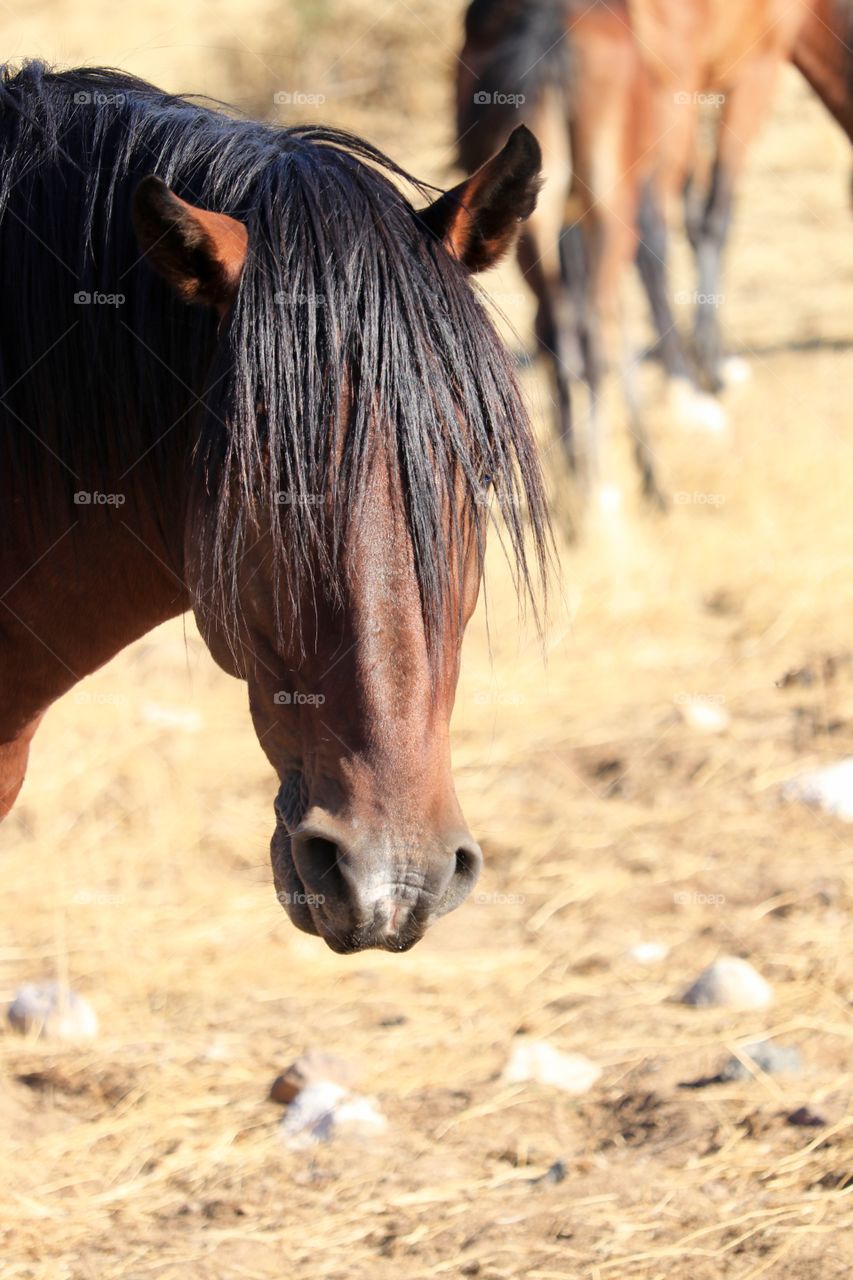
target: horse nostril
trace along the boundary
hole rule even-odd
[[[338,845],[325,837],[307,837],[301,848],[301,852],[305,861],[310,863],[314,874],[322,878],[338,867]]]
[[[473,887],[479,877],[483,863],[483,857],[480,847],[470,838],[457,848],[455,856],[455,877],[468,882],[469,887]]]
[[[327,837],[298,832],[294,835],[292,848],[294,863],[306,890],[319,896],[338,896],[341,892],[343,880],[339,858],[340,850],[338,844]]]

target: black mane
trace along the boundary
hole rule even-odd
[[[491,481],[521,585],[531,586],[525,539],[529,530],[539,566],[544,567],[549,537],[540,478],[527,419],[508,359],[464,271],[425,232],[392,178],[414,181],[367,142],[326,127],[283,128],[232,118],[219,109],[170,96],[122,72],[95,68],[58,73],[31,63],[0,72],[0,287],[0,440],[31,507],[73,518],[73,491],[108,483],[132,490],[141,473],[160,476],[164,496],[195,483],[206,505],[205,548],[221,584],[221,607],[232,618],[239,561],[259,510],[269,513],[280,579],[297,607],[310,573],[335,593],[342,541],[366,491],[366,461],[379,442],[401,482],[429,637],[441,631],[454,556],[451,528],[469,520],[481,540],[490,511],[482,499],[484,482]],[[235,304],[218,336],[214,315],[180,303],[140,258],[130,218],[133,192],[143,175],[158,174],[183,198],[247,222],[251,247]],[[124,296],[118,305],[75,305],[78,292]],[[343,455],[335,445],[335,426],[346,415]],[[164,508],[155,515],[166,529],[171,514]]]

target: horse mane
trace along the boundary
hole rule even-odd
[[[515,124],[529,117],[544,90],[551,87],[565,95],[570,79],[570,46],[566,24],[570,0],[471,0],[465,15],[465,38],[467,51],[482,50],[485,56],[467,101],[459,103],[457,126],[457,164],[469,173],[487,160],[502,144]],[[509,100],[517,95],[524,99],[519,106]]]
[[[177,475],[204,502],[203,554],[219,585],[216,609],[235,617],[239,563],[259,522],[269,526],[281,593],[294,619],[320,588],[339,600],[344,539],[367,499],[369,462],[382,449],[403,497],[430,651],[446,622],[448,589],[461,557],[463,530],[483,548],[491,508],[483,494],[490,483],[519,588],[535,602],[535,579],[544,578],[551,544],[542,484],[530,426],[507,354],[463,268],[424,229],[397,183],[405,179],[423,199],[428,191],[369,143],[336,129],[310,125],[282,128],[228,116],[217,106],[171,96],[126,73],[97,67],[59,73],[33,62],[0,70],[0,281],[5,299],[0,327],[0,436],[21,491],[55,515],[74,518],[73,492],[100,482],[133,487],[143,469],[160,477],[164,498],[155,518],[168,530]],[[234,306],[218,332],[212,312],[182,304],[140,258],[129,215],[138,180],[157,173],[185,200],[241,218],[249,226],[250,250]],[[73,304],[76,291],[123,297],[115,307]]]

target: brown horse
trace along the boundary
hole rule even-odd
[[[695,354],[701,381],[714,392],[722,386],[719,298],[721,264],[736,185],[749,147],[768,112],[781,65],[791,58],[850,134],[853,7],[848,0],[538,0],[473,0],[468,9],[457,78],[457,121],[459,163],[471,171],[520,118],[531,124],[543,142],[547,183],[538,209],[519,238],[519,264],[537,299],[536,337],[554,372],[557,429],[573,468],[578,464],[578,449],[569,412],[570,376],[581,370],[591,390],[590,432],[585,451],[588,479],[600,482],[606,470],[602,457],[603,418],[600,406],[606,368],[620,363],[644,492],[660,505],[662,499],[633,374],[634,356],[624,337],[620,291],[626,268],[635,255],[650,302],[661,354],[677,403],[712,428],[724,424],[719,406],[696,391],[694,369],[675,322],[666,271],[667,226],[677,196],[685,192],[688,230],[698,266]],[[706,105],[717,112],[716,150],[706,190],[699,180],[696,163],[699,118]]]
[[[483,494],[492,492],[522,584],[531,586],[528,535],[544,568],[548,533],[536,456],[508,358],[467,279],[508,252],[539,187],[539,146],[524,128],[469,182],[418,210],[400,193],[402,171],[363,141],[320,127],[278,130],[171,97],[129,76],[93,69],[57,74],[33,63],[0,76],[0,276],[4,298],[0,378],[0,817],[9,812],[24,778],[30,740],[49,705],[152,626],[192,608],[215,660],[246,683],[257,737],[280,778],[272,852],[277,893],[294,923],[344,953],[373,945],[401,951],[418,941],[430,920],[460,904],[477,878],[482,855],[465,827],[450,773],[449,728],[463,630],[478,597],[489,509]]]
[[[853,141],[853,4],[848,0],[752,0],[742,27],[728,27],[724,21],[703,26],[702,58],[693,57],[693,97],[697,102],[705,92],[717,103],[719,115],[708,182],[703,185],[691,172],[691,155],[679,157],[662,176],[661,206],[664,211],[680,187],[684,192],[686,230],[695,255],[698,274],[694,346],[700,376],[710,391],[719,392],[724,386],[723,344],[719,322],[723,255],[731,221],[736,190],[751,145],[770,112],[782,66],[787,59],[800,69],[829,111]],[[695,110],[686,142],[694,154]],[[662,333],[670,326],[670,319],[664,312],[658,323]],[[640,252],[647,257],[648,245],[644,243]]]
[[[811,0],[805,17],[799,28],[791,53],[792,61],[848,136],[853,141],[853,3],[849,0]]]

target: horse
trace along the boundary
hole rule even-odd
[[[718,305],[722,256],[731,218],[733,196],[748,149],[769,110],[781,67],[787,58],[797,65],[850,135],[853,13],[849,0],[575,0],[472,0],[465,15],[465,34],[456,77],[457,161],[471,172],[521,118],[543,142],[548,180],[543,199],[519,239],[517,260],[537,302],[536,338],[550,365],[555,387],[556,429],[573,472],[582,463],[569,407],[571,379],[581,373],[590,388],[591,412],[584,471],[587,485],[601,485],[606,469],[602,454],[606,419],[600,408],[605,370],[620,362],[643,493],[658,507],[666,507],[634,377],[634,355],[626,343],[620,307],[620,285],[634,257],[649,300],[660,354],[679,412],[714,430],[725,425],[720,405],[699,389],[717,393],[724,383]],[[667,227],[681,192],[699,276],[693,362],[674,320],[666,269]],[[710,184],[702,189],[696,164],[699,111],[707,103],[721,108]]]
[[[742,26],[733,24],[731,11],[687,32],[678,57],[689,74],[687,134],[681,152],[662,174],[661,189],[646,192],[646,225],[665,227],[668,209],[683,194],[685,230],[696,260],[697,274],[693,351],[701,384],[715,394],[725,389],[725,355],[720,324],[723,257],[731,225],[737,187],[751,146],[771,111],[781,70],[787,60],[798,69],[851,141],[853,137],[853,4],[848,0],[800,0],[792,5],[779,0],[755,0],[743,6]],[[678,351],[679,331],[665,303],[665,237],[640,235],[637,261],[655,304],[652,308],[660,335],[671,332],[674,339],[662,349],[666,371],[672,378],[686,375],[687,354]],[[707,96],[716,107],[718,116],[706,184],[698,179],[691,158],[695,154],[696,107]],[[674,105],[686,105],[683,89]],[[659,96],[663,91],[660,77],[654,83]]]
[[[481,153],[522,119],[543,142],[547,182],[538,209],[519,236],[518,264],[536,299],[536,339],[553,375],[556,432],[572,473],[580,475],[586,488],[610,495],[604,447],[608,416],[602,405],[605,369],[616,347],[619,327],[619,285],[624,259],[632,257],[636,246],[637,191],[651,163],[653,123],[648,82],[630,24],[627,0],[602,5],[593,0],[472,0],[465,15],[465,37],[458,64],[456,92],[457,162],[466,171],[477,169]],[[634,387],[627,400],[644,493],[661,509],[666,505]],[[582,375],[590,390],[590,418],[585,446],[581,448],[571,409],[571,380]]]
[[[24,779],[30,742],[49,706],[127,644],[190,608],[213,659],[245,683],[256,735],[278,778],[271,856],[276,893],[294,925],[344,954],[372,946],[402,952],[418,941],[431,921],[460,904],[476,880],[483,858],[465,823],[451,777],[449,729],[464,629],[478,599],[488,525],[497,515],[521,594],[540,617],[552,545],[537,453],[512,366],[470,280],[509,252],[540,187],[541,155],[533,135],[520,127],[478,173],[447,193],[424,186],[363,139],[320,125],[282,128],[234,117],[215,105],[173,96],[127,74],[100,67],[58,72],[34,61],[0,71],[0,280],[5,298],[0,329],[0,817],[8,814]]]
[[[803,21],[799,27],[790,56],[792,63],[803,76],[848,137],[853,141],[853,4],[848,0],[811,0]]]

